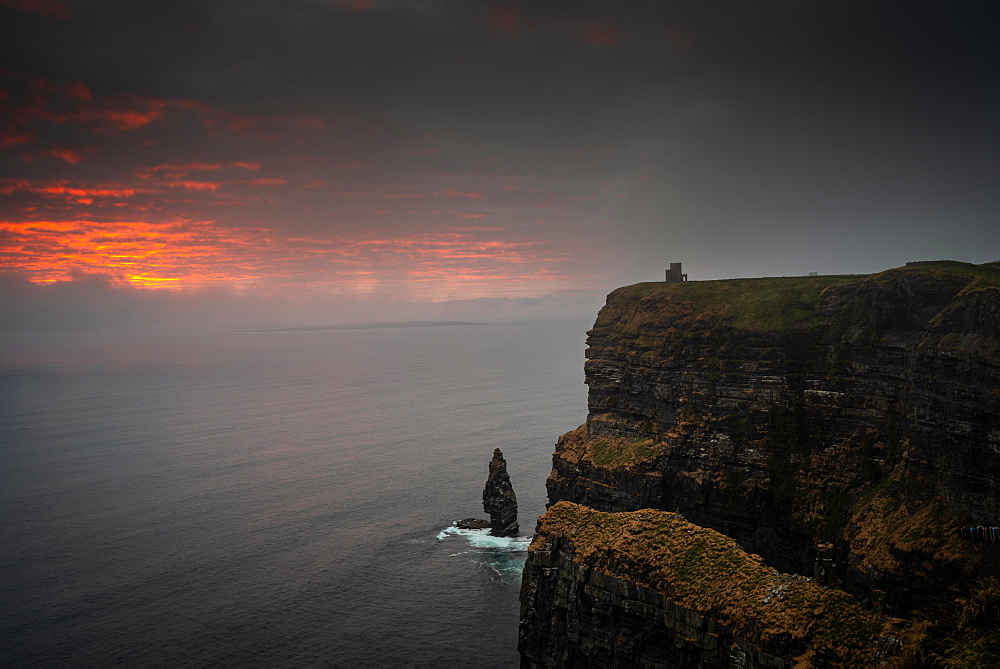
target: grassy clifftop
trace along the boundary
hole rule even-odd
[[[724,323],[738,330],[778,332],[821,325],[826,299],[850,295],[866,288],[899,281],[939,283],[959,292],[1000,287],[1000,267],[996,262],[978,265],[953,261],[933,261],[913,264],[872,275],[838,275],[795,277],[774,277],[685,282],[646,282],[620,288],[611,293],[595,324],[596,329],[614,324],[626,331],[634,331],[677,319],[702,321],[708,324]]]

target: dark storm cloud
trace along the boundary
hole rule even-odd
[[[6,185],[16,199],[44,188],[161,189],[131,196],[127,203],[152,207],[142,220],[211,219],[229,227],[268,226],[311,234],[364,228],[387,238],[478,221],[496,242],[573,240],[590,282],[654,279],[670,258],[693,262],[692,276],[876,270],[917,257],[953,257],[975,261],[993,260],[1000,240],[996,229],[1000,91],[997,73],[996,11],[983,3],[873,2],[479,2],[471,0],[319,0],[113,3],[81,0],[64,2],[5,1],[0,35],[9,93],[4,104],[36,115],[8,126],[5,177],[32,180],[27,186]],[[252,178],[190,170],[169,184],[163,166],[200,163],[260,163]]]
[[[491,3],[450,0],[407,0],[358,3],[241,0],[230,2],[74,2],[72,20],[53,20],[42,14],[10,13],[4,37],[7,66],[57,79],[78,78],[92,81],[103,94],[125,93],[198,99],[210,104],[336,103],[378,106],[404,115],[412,109],[390,109],[392,104],[431,108],[468,124],[483,124],[510,113],[584,126],[628,111],[652,121],[668,108],[684,109],[692,94],[717,92],[743,102],[771,103],[777,119],[803,109],[777,110],[777,103],[795,101],[806,110],[816,105],[846,113],[864,98],[871,114],[902,103],[924,102],[924,110],[970,102],[989,65],[988,22],[978,13],[941,4],[760,2],[756,3]]]

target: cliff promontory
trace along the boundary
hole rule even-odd
[[[824,276],[639,284],[613,291],[589,334],[585,377],[590,390],[587,422],[559,439],[548,484],[550,510],[541,518],[526,566],[522,592],[521,653],[526,665],[769,666],[813,665],[990,664],[1000,661],[1000,553],[991,542],[964,539],[956,528],[1000,523],[1000,267],[951,262],[913,264],[871,276]]]

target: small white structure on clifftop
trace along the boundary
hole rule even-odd
[[[678,262],[676,263],[670,263],[670,267],[666,272],[666,282],[676,282],[687,281],[688,277],[686,273],[682,273],[682,263]]]

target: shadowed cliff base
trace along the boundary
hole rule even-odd
[[[767,566],[848,594],[867,612],[908,620],[909,629],[922,629],[907,660],[919,665],[995,664],[1000,658],[998,627],[1000,550],[992,543],[962,541],[955,527],[997,524],[1000,501],[994,482],[1000,479],[1000,267],[944,261],[910,265],[869,276],[824,276],[639,284],[613,291],[589,334],[585,377],[590,390],[587,423],[560,438],[547,485],[551,504],[565,500],[610,513],[649,509],[681,512],[688,521],[731,537],[744,552],[761,555]],[[537,635],[522,628],[523,657],[548,657]],[[641,626],[634,643],[642,644],[646,634],[667,634],[654,616]],[[784,631],[796,638],[803,631],[792,627]],[[525,611],[542,604],[537,596]],[[826,663],[819,654],[809,663]]]

